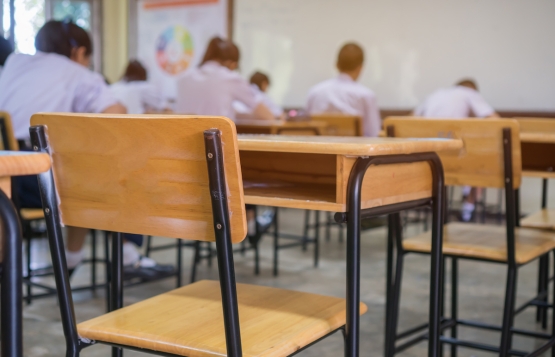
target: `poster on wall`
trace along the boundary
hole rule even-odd
[[[198,66],[204,54],[207,44],[212,37],[216,36],[227,37],[228,27],[228,0],[137,0],[137,57],[149,71],[149,80],[161,88],[168,99],[174,99],[176,94],[176,83],[178,78],[191,68]]]

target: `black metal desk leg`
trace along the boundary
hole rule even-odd
[[[0,215],[2,223],[3,238],[3,267],[1,287],[1,357],[23,357],[22,326],[22,251],[21,228],[18,216],[11,201],[4,192],[0,190]]]
[[[442,163],[436,154],[435,157],[429,161],[430,163],[433,175],[433,200],[432,209],[433,213],[432,222],[432,234],[431,267],[430,298],[429,321],[429,346],[428,357],[435,357],[439,356],[440,343],[439,342],[440,331],[441,307],[441,284],[443,276],[443,256],[442,252],[443,240],[443,236],[444,214],[443,210],[444,206],[443,202],[444,198],[444,180]]]

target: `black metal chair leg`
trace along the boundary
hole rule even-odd
[[[196,280],[196,278],[197,266],[200,260],[200,242],[198,241],[194,241],[194,246],[193,244],[194,249],[194,253],[192,261],[192,266],[191,270],[190,283],[194,283]]]
[[[305,210],[305,215],[303,232],[302,241],[302,250],[305,251],[307,250],[307,245],[308,237],[310,226],[310,215],[311,211],[309,210]]]
[[[276,207],[275,211],[274,220],[274,239],[273,243],[274,245],[273,270],[273,274],[274,276],[278,276],[279,272],[278,265],[278,260],[279,240],[278,219],[278,210]]]
[[[104,231],[104,246],[105,268],[105,280],[106,302],[106,311],[109,312],[111,311],[110,302],[110,293],[111,271],[111,263],[110,254],[109,239],[108,232]]]
[[[152,250],[152,236],[148,236],[147,239],[145,254],[146,257],[150,257],[150,254]]]
[[[255,268],[254,273],[255,275],[259,275],[260,273],[260,254],[259,247],[259,243],[258,241],[254,247],[255,261]]]
[[[31,284],[32,276],[31,262],[32,256],[31,258],[32,239],[28,238],[26,242],[26,269],[27,267],[26,278],[28,279],[28,283],[26,287],[26,295],[25,299],[28,306],[32,303],[32,288]]]
[[[500,350],[500,357],[510,357],[509,353],[512,343],[512,326],[513,326],[516,295],[517,273],[517,268],[513,266],[509,266],[507,275],[506,290],[504,309]]]
[[[388,345],[387,349],[389,354],[385,357],[391,357],[395,355],[396,336],[397,334],[398,323],[400,304],[400,299],[402,282],[402,278],[404,259],[404,254],[398,252],[396,259],[395,275],[393,283],[392,291],[392,295],[391,320],[388,333]]]
[[[314,267],[318,267],[319,261],[319,233],[320,229],[319,224],[320,215],[320,211],[316,211],[315,214],[316,222],[314,237]]]
[[[331,239],[331,230],[332,220],[332,216],[331,212],[327,212],[326,217],[326,240],[328,243]]]
[[[111,268],[112,270],[111,275],[112,279],[111,284],[111,304],[112,311],[119,309],[123,307],[123,252],[122,233],[112,233],[112,264]],[[123,349],[116,347],[112,347],[112,357],[123,357]]]
[[[395,231],[393,216],[390,214],[388,217],[388,234],[387,243],[386,278],[386,305],[385,328],[384,357],[391,357],[395,354],[391,349],[391,344],[390,339],[393,339],[393,346],[395,343],[395,336],[391,336],[391,324],[393,320],[392,318],[393,298],[392,296],[393,292],[393,271],[394,249],[394,240],[393,235]]]
[[[458,336],[457,330],[458,310],[458,259],[454,257],[451,260],[451,319],[453,320],[454,324],[451,330],[451,338],[456,339]],[[451,346],[451,357],[457,357],[457,345],[453,344]]]
[[[91,236],[91,280],[92,292],[96,294],[96,281],[97,283],[96,275],[97,253],[96,242],[97,244],[96,237],[96,231],[94,230],[90,230]]]
[[[543,278],[543,289],[542,293],[546,293],[543,300],[546,304],[548,302],[549,284],[549,275],[550,261],[549,254],[545,254],[545,262]],[[546,330],[547,329],[548,321],[548,308],[543,306],[541,319],[542,321],[542,329]]]
[[[183,242],[181,239],[177,239],[177,255],[176,259],[177,261],[176,284],[177,288],[181,287],[182,285],[182,254]]]

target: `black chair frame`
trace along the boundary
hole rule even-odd
[[[444,281],[442,279],[441,327],[441,343],[451,345],[451,356],[457,356],[457,346],[499,353],[500,357],[517,356],[527,356],[532,357],[539,356],[550,348],[555,354],[555,328],[553,333],[549,334],[513,328],[514,316],[533,304],[529,302],[515,309],[517,274],[518,268],[522,266],[515,262],[515,228],[519,226],[518,191],[514,189],[513,176],[511,130],[507,127],[503,132],[503,142],[506,214],[507,246],[508,261],[504,262],[444,255],[451,260],[451,316],[447,318],[443,316]],[[468,259],[485,262],[504,264],[508,266],[503,317],[503,321],[501,326],[466,320],[458,318],[458,259]],[[402,229],[400,219],[396,214],[389,217],[390,230],[388,248],[387,286],[389,291],[388,300],[392,302],[386,313],[386,325],[385,356],[390,357],[428,338],[428,334],[422,331],[427,328],[429,324],[423,324],[398,333],[397,328],[401,290],[402,274],[405,255],[410,253],[429,254],[404,250],[402,244]],[[457,329],[459,325],[501,332],[501,339],[500,346],[461,340],[457,338]],[[512,338],[513,334],[549,340],[532,353],[512,349]],[[450,337],[443,336],[444,330],[450,330]],[[396,346],[397,340],[406,340],[402,345]],[[396,249],[396,258],[394,259],[394,245]],[[392,268],[395,259],[395,269]]]

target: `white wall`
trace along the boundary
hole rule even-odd
[[[496,109],[511,110],[555,111],[555,0],[235,0],[235,38],[242,50],[242,71],[246,76],[258,69],[267,71],[273,80],[271,94],[276,100],[285,105],[295,106],[304,104],[306,93],[312,85],[335,74],[335,59],[338,48],[346,41],[355,40],[366,49],[366,66],[361,81],[376,92],[381,108],[411,108],[437,87],[450,85],[462,77],[471,76],[477,80],[485,97]]]

